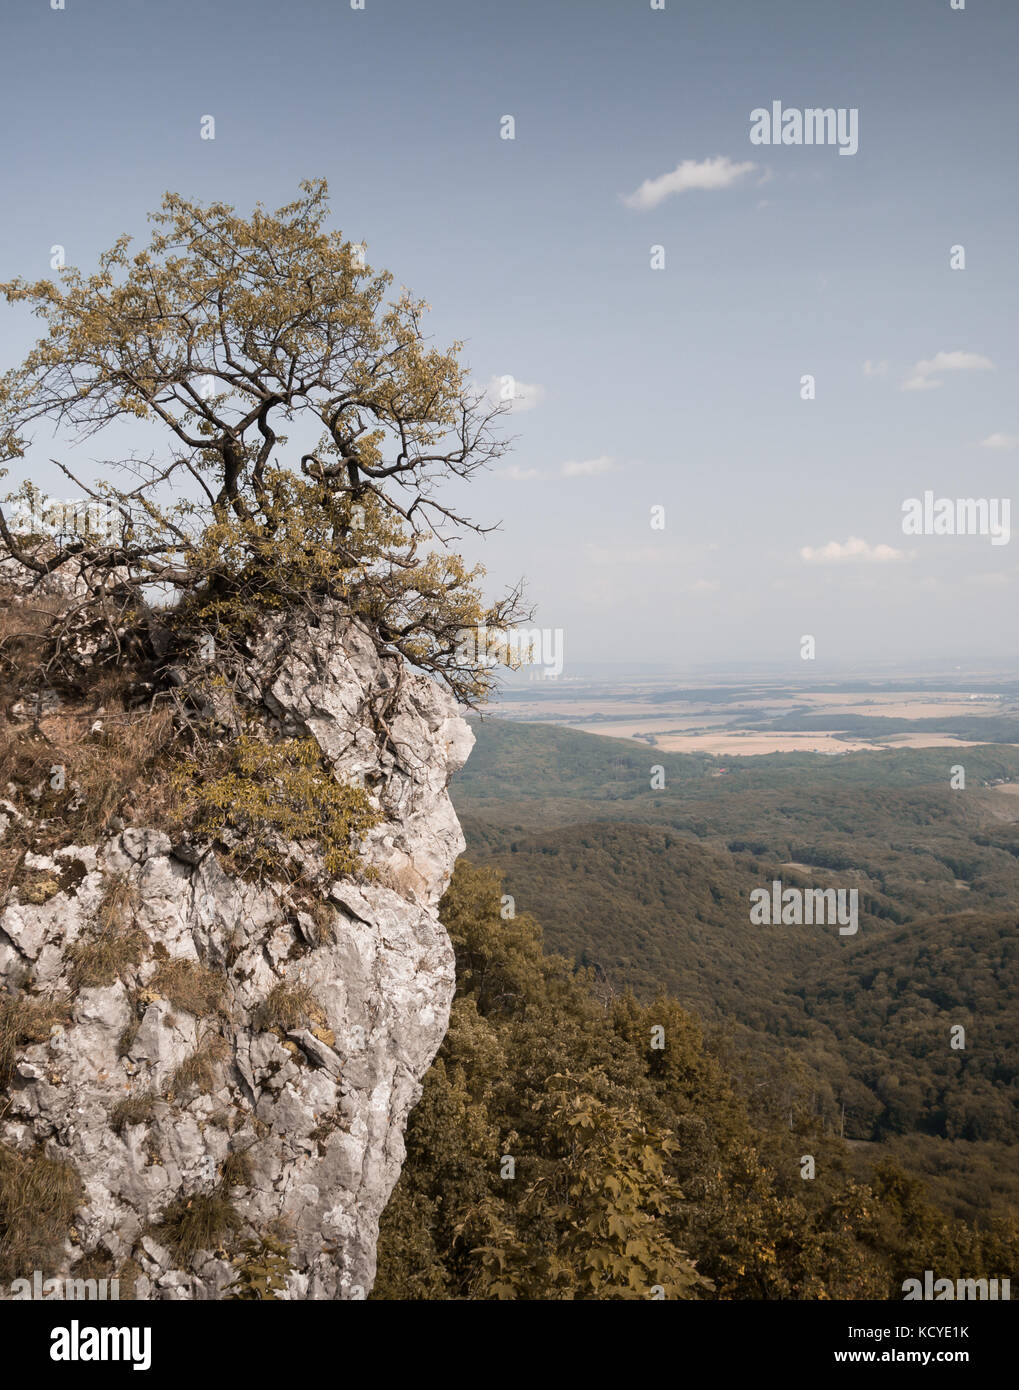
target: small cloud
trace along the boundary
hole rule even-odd
[[[511,410],[515,413],[528,411],[537,407],[545,398],[547,393],[545,387],[539,384],[522,381],[509,374],[492,376],[487,384],[486,393],[493,405],[510,403]]]
[[[984,355],[959,350],[950,352],[939,352],[933,358],[918,361],[901,385],[901,390],[923,390],[934,389],[943,383],[938,379],[942,373],[956,371],[995,370],[994,362]]]
[[[533,468],[522,468],[515,464],[511,464],[497,471],[495,476],[510,481],[523,482],[533,480],[542,476],[540,470]]]
[[[717,591],[720,587],[720,581],[700,578],[696,580],[694,584],[688,588],[690,593],[707,593]]]
[[[865,376],[882,376],[887,374],[888,369],[888,365],[887,361],[874,362],[867,358],[863,365],[863,372]]]
[[[1013,435],[997,432],[980,441],[982,447],[1003,450],[1009,450],[1019,448],[1019,435]]]
[[[802,547],[799,552],[801,558],[805,563],[826,564],[855,563],[879,563],[902,562],[913,557],[909,554],[884,544],[872,545],[859,537],[850,537],[844,544],[833,540],[822,547]]]
[[[756,167],[752,161],[734,162],[726,156],[717,156],[700,161],[684,160],[671,172],[646,180],[630,195],[620,195],[623,204],[638,211],[652,210],[670,196],[693,190],[714,190],[726,188]]]
[[[590,477],[603,475],[611,471],[613,467],[613,459],[608,456],[601,456],[587,460],[563,462],[561,470],[564,477]]]

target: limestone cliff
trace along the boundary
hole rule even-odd
[[[222,1298],[237,1273],[231,1260],[245,1238],[275,1232],[287,1250],[286,1298],[365,1298],[374,1280],[377,1223],[402,1166],[404,1127],[424,1073],[444,1036],[454,985],[453,955],[436,910],[464,841],[445,788],[474,741],[451,698],[431,681],[380,655],[365,631],[329,604],[313,621],[269,623],[242,672],[245,697],[283,737],[314,738],[339,782],[363,784],[381,817],[362,845],[369,874],[328,883],[312,900],[296,901],[291,885],[230,874],[208,842],[175,839],[159,826],[125,828],[87,844],[68,843],[25,863],[60,889],[40,902],[12,888],[0,917],[0,981],[9,996],[65,1001],[65,1012],[44,1037],[16,1048],[7,1104],[0,1116],[0,1144],[72,1165],[85,1194],[48,1278],[100,1260],[136,1276],[136,1298]],[[75,985],[74,946],[94,931],[113,882],[129,910],[140,957],[104,988]],[[205,1245],[193,1250],[197,1218],[207,1211],[223,1218]],[[190,1224],[190,1245],[175,1241],[168,1213]],[[20,811],[9,803],[0,822],[8,832]]]

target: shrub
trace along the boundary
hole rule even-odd
[[[225,1299],[235,1301],[277,1300],[277,1294],[285,1290],[287,1274],[290,1268],[288,1248],[275,1237],[264,1235],[259,1238],[246,1240],[242,1247],[242,1253],[233,1260],[237,1273],[224,1295]]]
[[[320,748],[314,739],[288,739],[266,742],[248,732],[220,751],[210,768],[189,764],[174,773],[174,784],[182,797],[184,822],[198,836],[218,836],[226,828],[235,831],[241,842],[234,856],[249,870],[289,876],[281,843],[313,840],[322,848],[326,870],[333,878],[353,873],[360,863],[352,841],[381,820],[362,787],[340,785],[324,767]]]

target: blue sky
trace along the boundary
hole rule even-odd
[[[803,633],[817,637],[818,665],[892,661],[1014,664],[1019,539],[994,547],[986,536],[903,536],[902,501],[923,495],[1011,499],[1018,457],[1016,67],[1019,9],[1011,0],[894,0],[666,1],[662,12],[643,0],[366,0],[363,12],[342,1],[67,0],[64,11],[35,0],[4,17],[9,59],[3,93],[5,214],[0,230],[0,277],[47,277],[52,244],[85,269],[124,230],[140,237],[164,190],[251,207],[288,202],[302,177],[328,177],[337,227],[368,242],[370,260],[431,301],[437,339],[466,338],[466,357],[482,384],[507,373],[534,390],[510,419],[517,446],[503,468],[471,483],[471,513],[503,525],[479,550],[495,589],[523,573],[543,625],[564,629],[567,661],[796,663]],[[859,150],[750,144],[751,110],[781,104],[859,110]],[[623,201],[646,181],[718,158],[745,169],[721,187],[674,192],[642,210]],[[12,366],[36,334],[30,318],[7,308],[0,315],[0,363]],[[62,494],[43,446],[30,463],[42,485]],[[96,442],[65,455],[89,474]],[[966,270],[949,269],[949,248],[965,246]],[[802,375],[815,376],[816,399],[800,399]],[[500,140],[500,118],[514,116],[516,139]],[[652,506],[666,507],[664,531],[650,529]],[[206,114],[216,117],[216,140],[199,138]],[[649,268],[653,245],[665,247],[665,269]]]

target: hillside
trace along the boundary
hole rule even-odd
[[[1019,1013],[1015,904],[1019,899],[1019,829],[1013,819],[1017,800],[997,789],[1019,775],[1019,751],[1005,746],[856,753],[835,758],[797,754],[735,760],[665,754],[620,740],[506,721],[474,721],[478,747],[452,789],[474,862],[499,869],[518,909],[540,918],[550,947],[595,970],[607,997],[630,988],[645,1002],[664,988],[757,1066],[774,1067],[792,1055],[805,1070],[811,1105],[830,1128],[867,1143],[913,1142],[909,1160],[929,1173],[949,1172],[938,1194],[958,1210],[972,1204],[982,1181],[957,1157],[941,1165],[930,1144],[1015,1143],[1019,1137],[1016,1029]],[[859,931],[845,937],[829,926],[751,926],[748,895],[776,878],[786,886],[858,889]],[[967,790],[949,788],[949,767],[964,756]],[[965,1050],[951,1048],[951,1027],[965,1027]],[[651,791],[651,768],[663,767],[665,786]]]
[[[863,1153],[823,1130],[788,1063],[778,1068],[768,1090],[664,993],[645,1005],[629,997],[607,1002],[589,972],[575,973],[569,961],[543,952],[540,926],[527,914],[506,918],[499,877],[461,860],[440,911],[456,952],[457,990],[448,1031],[407,1129],[407,1159],[380,1227],[378,1279],[372,1297],[382,1299],[901,1299],[904,1279],[931,1265],[951,1272],[1013,1268],[1019,1245],[1014,1219],[966,1224],[938,1213],[921,1182],[873,1150]]]

